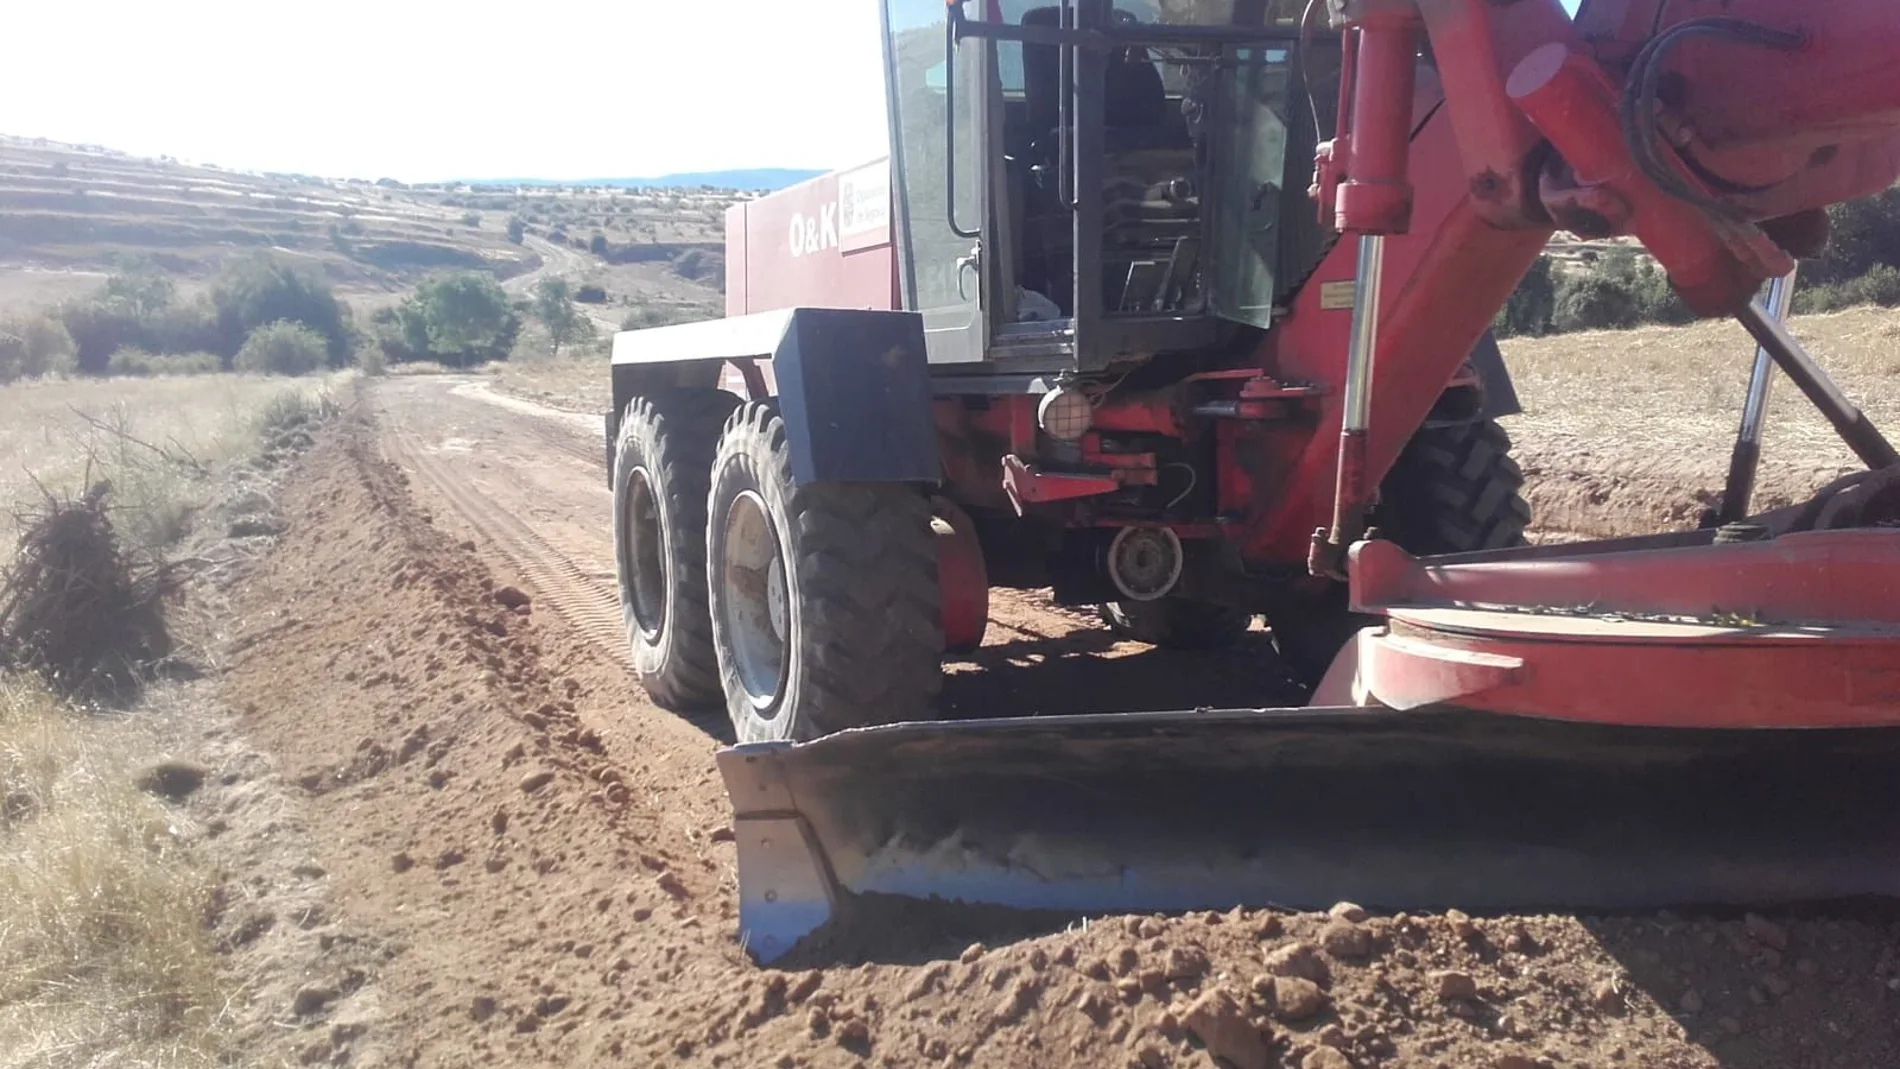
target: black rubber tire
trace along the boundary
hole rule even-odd
[[[1416,555],[1471,552],[1523,545],[1532,510],[1521,496],[1524,474],[1510,454],[1512,440],[1496,421],[1486,420],[1468,424],[1424,429],[1414,436],[1384,481],[1374,519],[1384,536]]]
[[[1521,495],[1525,476],[1510,454],[1511,442],[1507,432],[1492,419],[1468,424],[1425,428],[1416,433],[1381,485],[1381,497],[1371,519],[1382,536],[1416,555],[1462,553],[1524,545],[1532,511]],[[1330,583],[1322,589],[1290,596],[1270,617],[1276,649],[1297,681],[1316,686],[1346,642],[1361,628],[1378,623],[1378,618],[1350,613],[1345,586]]]
[[[930,505],[919,489],[901,484],[793,483],[785,425],[774,401],[744,403],[728,420],[714,460],[709,510],[708,572],[715,648],[729,712],[739,741],[804,741],[850,728],[928,717],[941,687],[944,643]],[[741,648],[758,629],[746,629],[745,547],[732,547],[732,524],[761,513],[765,516],[782,581],[785,617],[779,643],[773,684],[748,688]]]
[[[1100,605],[1100,617],[1109,630],[1119,636],[1167,649],[1182,650],[1207,650],[1227,648],[1235,644],[1252,624],[1252,614],[1231,607],[1181,598],[1166,597],[1148,602],[1123,601]]]
[[[706,513],[712,463],[721,430],[739,398],[719,390],[674,390],[631,399],[622,417],[613,460],[614,538],[620,603],[635,667],[651,699],[662,707],[678,710],[715,706],[723,700],[709,614],[706,575]],[[644,525],[630,519],[636,471],[642,471],[651,494],[640,494],[657,514],[658,546],[641,543],[637,533]],[[651,554],[644,565],[633,563],[643,551]],[[644,592],[635,573],[649,578]]]

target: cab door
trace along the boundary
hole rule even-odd
[[[948,41],[950,6],[943,0],[883,0],[886,82],[889,110],[894,209],[897,225],[900,284],[905,307],[922,313],[930,363],[970,363],[984,360],[989,332],[984,310],[986,293],[1000,285],[998,258],[987,248],[992,118],[993,45],[968,39],[952,50]]]

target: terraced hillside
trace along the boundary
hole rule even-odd
[[[500,224],[468,226],[459,210],[384,185],[298,176],[247,174],[39,141],[0,137],[0,305],[32,303],[90,288],[96,275],[129,258],[146,258],[185,278],[207,276],[233,255],[264,247],[313,263],[344,291],[392,292],[420,273],[442,267],[485,268],[510,276],[537,266],[534,253],[508,242]]]
[[[602,319],[644,315],[668,319],[717,313],[724,209],[739,193],[707,189],[689,191],[438,185],[410,186],[387,179],[333,179],[302,175],[246,173],[0,134],[0,314],[87,293],[110,271],[128,262],[146,261],[164,269],[186,292],[233,258],[261,248],[316,268],[352,303],[374,306],[436,269],[487,270],[504,279],[550,272],[601,288]],[[519,241],[509,239],[511,218],[524,224]]]

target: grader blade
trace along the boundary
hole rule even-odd
[[[735,809],[743,938],[755,957],[770,962],[824,924],[845,922],[869,895],[1088,914],[1261,906],[1319,909],[1344,899],[1387,910],[1622,910],[1706,906],[1762,906],[1900,893],[1900,731],[1709,731],[1579,725],[1468,713],[1309,708],[912,723],[847,732],[810,743],[738,745],[717,758]]]

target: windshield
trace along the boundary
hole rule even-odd
[[[1137,24],[1154,25],[1198,25],[1202,26],[1263,25],[1290,27],[1297,25],[1305,8],[1304,0],[1179,0],[1119,0],[1114,9],[1121,15]],[[1006,42],[997,49],[997,66],[1002,90],[1006,95],[1020,97],[1026,91],[1021,45]],[[1053,7],[1049,0],[999,0],[996,6],[1003,23],[1021,24],[1029,11]],[[942,71],[933,71],[935,85],[940,88],[942,84]],[[1177,79],[1170,78],[1170,88],[1178,92]],[[1250,15],[1239,15],[1240,8],[1249,11]]]

